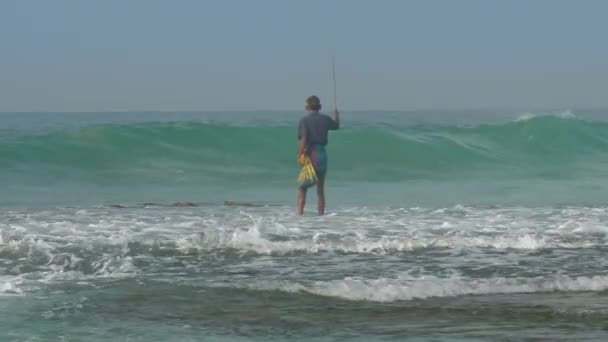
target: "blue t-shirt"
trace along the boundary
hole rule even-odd
[[[319,144],[325,146],[328,141],[328,130],[335,130],[339,129],[339,123],[327,115],[316,112],[311,112],[300,120],[298,131],[298,139],[306,137],[307,146]]]

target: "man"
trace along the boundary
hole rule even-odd
[[[318,177],[317,185],[318,209],[318,214],[323,216],[325,208],[324,183],[327,170],[327,155],[325,150],[328,140],[328,130],[339,130],[339,113],[336,109],[333,114],[333,119],[326,115],[319,113],[321,106],[320,99],[316,96],[309,96],[306,101],[306,110],[309,114],[302,118],[299,123],[298,138],[300,140],[298,157],[305,153],[309,156]],[[306,200],[307,186],[300,186],[298,192],[298,214],[303,215]]]

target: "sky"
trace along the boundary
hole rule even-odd
[[[316,93],[330,109],[332,96],[331,55],[335,56],[336,83],[339,108],[345,110],[397,110],[471,108],[608,108],[608,47],[607,0],[520,0],[500,1],[478,0],[175,0],[113,0],[95,1],[65,0],[0,0],[0,111],[135,111],[302,110],[306,96]]]

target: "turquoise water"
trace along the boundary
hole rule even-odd
[[[438,340],[461,341],[542,339],[555,340],[606,340],[608,325],[608,207],[605,199],[608,171],[608,123],[604,111],[517,113],[505,111],[439,112],[359,112],[343,114],[343,129],[329,136],[328,215],[316,218],[314,194],[304,217],[294,215],[297,140],[295,127],[301,113],[0,113],[0,263],[0,341],[146,341],[387,340]],[[233,205],[224,201],[249,202],[255,206]]]
[[[297,114],[266,113],[187,114],[151,113],[49,114],[3,114],[4,128],[0,137],[0,185],[7,190],[0,194],[0,206],[86,205],[184,201],[222,204],[224,200],[249,201],[278,204],[291,204],[297,166],[295,162]],[[608,122],[582,117],[566,112],[553,115],[523,115],[511,117],[488,114],[484,121],[481,114],[446,113],[442,123],[440,114],[396,113],[355,113],[351,119],[347,114],[344,128],[332,134],[332,140],[328,148],[331,172],[329,186],[334,203],[356,205],[416,205],[495,204],[508,205],[603,204],[608,170]]]

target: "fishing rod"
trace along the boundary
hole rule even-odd
[[[333,97],[334,111],[337,111],[337,88],[336,84],[335,67],[335,58],[333,53],[332,56],[331,61],[332,65],[332,69],[333,89]]]

